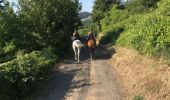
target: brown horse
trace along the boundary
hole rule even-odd
[[[95,56],[94,51],[95,53],[96,44],[95,40],[93,38],[89,38],[91,39],[87,40],[87,42],[86,42],[90,52],[90,55],[91,59],[94,59]]]

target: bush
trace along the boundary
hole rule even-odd
[[[102,44],[106,44],[110,43],[115,44],[117,39],[118,39],[120,35],[124,30],[123,28],[116,28],[112,30],[106,32],[104,36],[101,38],[99,42]]]
[[[131,44],[128,46],[131,46],[136,49],[142,53],[149,55],[155,55],[159,53],[164,49],[167,48],[170,44],[170,35],[168,34],[169,32],[169,24],[170,20],[168,18],[161,16],[157,16],[154,14],[148,14],[141,17],[138,17],[141,19],[136,19],[139,21],[135,24],[133,24],[127,27],[129,27],[127,31],[122,34],[120,39],[117,41],[121,43],[122,45],[122,41],[126,41],[124,45]]]
[[[82,36],[87,36],[89,31],[89,29],[87,28],[83,29],[81,29],[79,30],[79,34]]]
[[[12,43],[14,42],[9,42],[11,43],[6,43],[6,45],[7,46],[3,47],[3,51],[6,53],[13,51],[14,51],[15,47],[16,46]]]
[[[40,52],[34,51],[28,54],[24,54],[24,52],[21,52],[21,51],[17,53],[16,58],[17,59],[2,65],[1,63],[0,72],[0,83],[1,81],[0,88],[1,92],[0,97],[2,100],[10,100],[18,98],[21,98],[28,95],[31,92],[38,86],[38,83],[45,79],[47,76],[48,71],[50,68],[51,65],[52,67],[53,62],[52,60],[48,60],[44,57],[42,56]]]
[[[102,21],[102,28],[105,33],[108,29],[108,31],[118,28],[122,28],[123,26],[122,20],[123,21],[129,17],[128,13],[124,10],[122,10],[115,8],[118,6],[113,6],[113,7],[110,11],[106,13],[105,17],[106,18],[102,19],[101,23]]]
[[[5,46],[2,46],[0,43],[0,63],[6,62],[15,58],[15,46],[13,42],[13,41],[10,42],[5,44]]]
[[[116,9],[115,6],[108,12],[107,13],[104,19],[102,19],[102,29],[104,29],[104,36],[103,40],[112,41],[112,43],[115,43],[122,46],[130,47],[134,48],[139,51],[139,52],[150,56],[151,55],[161,56],[166,58],[170,58],[164,55],[170,55],[170,51],[169,53],[168,49],[170,46],[170,19],[168,13],[170,8],[169,7],[170,2],[169,0],[165,0],[163,1],[158,2],[158,8],[152,8],[152,12],[150,12],[149,9],[144,9],[149,11],[143,12],[135,13],[131,16],[131,12],[128,11],[128,9],[122,10]],[[116,31],[120,29],[123,29],[124,31],[118,32]],[[119,33],[119,35],[115,35],[115,33]]]
[[[162,15],[166,16],[170,16],[170,8],[169,4],[170,6],[170,1],[168,0],[163,0],[159,3],[158,4],[158,9],[156,9],[156,13],[157,12]]]
[[[47,59],[47,60],[51,60],[52,61],[56,59],[58,59],[58,55],[55,54],[55,50],[56,49],[52,48],[52,46],[50,46],[41,50],[41,55]]]
[[[144,100],[144,97],[139,95],[137,95],[132,99],[135,100]]]

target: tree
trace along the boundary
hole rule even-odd
[[[4,1],[0,0],[0,9],[2,9],[2,7],[1,3],[4,3],[2,2]]]
[[[0,63],[4,63],[9,61],[11,63],[7,63],[0,68],[0,99],[5,100],[16,100],[21,99],[31,92],[44,77],[44,71],[49,72],[47,71],[53,62],[54,64],[54,59],[59,56],[63,55],[67,53],[66,51],[71,47],[71,39],[70,35],[74,29],[78,27],[80,23],[80,20],[78,16],[78,12],[80,11],[79,0],[19,0],[19,8],[17,12],[14,12],[12,5],[8,1],[10,0],[0,0]]]
[[[118,4],[119,2],[119,0],[95,0],[92,13],[92,17],[95,23],[96,21],[99,27],[99,31],[103,30],[101,28],[100,20],[104,17],[105,12],[107,12],[113,4]]]
[[[69,48],[71,44],[70,34],[80,25],[80,18],[78,17],[78,13],[80,10],[79,0],[19,0],[19,8],[17,13],[13,11],[13,7],[11,7],[8,1],[1,1],[3,4],[3,9],[0,10],[0,24],[1,22],[0,29],[1,36],[0,39],[0,47],[2,48],[7,44],[13,42],[13,43],[17,49],[18,50],[23,50],[23,49],[30,52],[34,50],[42,50],[42,48],[47,47],[50,45],[55,48],[56,48],[56,53],[62,55],[65,49]]]
[[[56,48],[57,46],[57,52],[60,52],[69,47],[68,44],[70,44],[70,33],[72,33],[75,28],[79,26],[80,22],[80,20],[78,17],[78,13],[80,9],[79,2],[78,0],[28,0],[19,0],[20,9],[19,16],[19,18],[23,21],[21,21],[24,28],[21,29],[23,33],[24,32],[28,32],[26,33],[32,36],[32,37],[37,38],[36,41],[41,45],[47,47],[45,46],[51,45]]]
[[[1,45],[5,45],[5,43],[7,43],[11,40],[12,40],[11,34],[12,36],[13,34],[11,33],[15,33],[16,32],[17,34],[17,25],[16,27],[17,22],[16,15],[14,13],[13,9],[10,5],[9,2],[5,1],[7,2],[1,1],[3,4],[3,6],[1,6],[2,8],[0,11],[0,24],[1,22],[0,27],[0,34],[1,32],[0,36],[1,35],[0,39],[0,43]]]
[[[128,10],[132,12],[130,13],[136,13],[147,12],[149,8],[156,8],[157,6],[157,2],[160,0],[131,0],[129,1],[128,1],[126,5]]]

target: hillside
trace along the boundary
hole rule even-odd
[[[91,14],[92,13],[86,12],[81,12],[80,11],[79,16],[81,19],[88,18]]]
[[[170,44],[170,19],[169,13],[170,5],[169,7],[170,1],[168,0],[159,1],[150,2],[152,3],[145,2],[141,0],[137,0],[135,1],[130,3],[131,4],[126,5],[126,9],[118,9],[116,5],[115,5],[107,12],[102,20],[101,19],[102,32],[104,36],[101,41],[101,42],[105,43],[109,43],[110,42],[114,44],[130,48],[134,48],[135,49],[141,53],[146,55],[149,56],[163,57],[165,59],[170,59],[170,48],[169,50]]]

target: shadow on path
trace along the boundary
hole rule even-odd
[[[106,60],[111,58],[113,54],[117,53],[116,52],[115,48],[111,47],[110,48],[102,46],[103,45],[99,45],[96,49],[95,55],[95,59],[106,59]]]
[[[90,56],[87,47],[83,47],[85,48],[82,48],[80,56],[80,63],[76,63],[78,62],[74,60],[74,53],[72,50],[72,54],[65,59],[61,61],[61,63],[55,66],[52,71],[48,82],[40,91],[39,89],[39,93],[36,99],[34,100],[65,100],[70,94],[74,92],[73,90],[76,89],[81,89],[80,93],[79,94],[80,96],[78,97],[82,97],[86,96],[86,92],[87,92],[90,85],[89,79],[90,71],[90,59],[89,61]],[[98,46],[96,50],[96,58],[94,59],[109,59],[115,52],[114,48],[108,49],[106,53],[106,49],[102,46]],[[84,92],[85,90],[85,94]]]
[[[68,97],[68,94],[72,93],[74,89],[78,89],[87,88],[83,90],[87,91],[86,90],[89,85],[89,66],[88,52],[87,48],[83,48],[81,52],[81,56],[80,57],[81,61],[79,64],[78,62],[73,60],[74,58],[73,54],[65,59],[61,61],[61,63],[55,66],[52,71],[48,82],[40,91],[39,89],[39,93],[36,99],[34,100],[65,100],[66,97]]]

